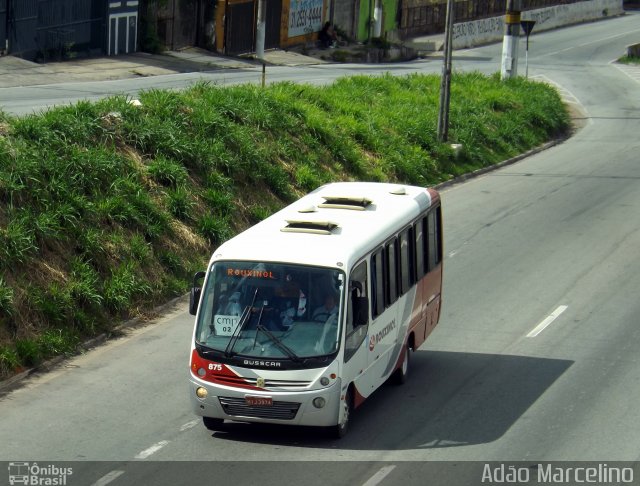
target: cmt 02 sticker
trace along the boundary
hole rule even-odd
[[[240,316],[230,315],[220,315],[218,314],[214,316],[214,326],[215,334],[219,336],[231,336],[234,332],[238,324]]]

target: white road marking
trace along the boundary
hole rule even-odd
[[[527,337],[535,337],[538,335],[554,321],[569,307],[566,305],[560,305],[545,319],[539,324],[531,331],[527,335]]]
[[[113,470],[105,475],[99,479],[94,483],[90,486],[104,486],[110,483],[116,479],[123,474],[124,474],[125,471],[119,470]]]
[[[382,482],[383,479],[397,466],[393,465],[383,467],[361,486],[375,486]]]
[[[613,62],[611,64],[620,71],[626,75],[631,79],[636,82],[640,83],[640,66],[636,65],[630,65]]]
[[[189,422],[184,424],[180,427],[180,430],[181,432],[189,429],[194,427],[200,423],[200,420],[193,420]]]
[[[629,34],[634,34],[638,31],[635,28],[634,30],[613,35],[580,44],[561,49],[560,50],[540,55],[537,57],[544,57],[551,56],[571,50],[580,48],[596,44],[600,44],[604,41],[610,40],[625,36]]]
[[[135,459],[145,459],[153,454],[158,451],[169,443],[169,441],[164,440],[166,441],[161,441],[142,451],[135,456]]]
[[[553,86],[558,90],[563,100],[569,103],[573,103],[578,105],[584,109],[583,105],[575,95],[568,89],[543,74],[532,76],[532,79],[540,79],[544,81],[544,82]],[[586,108],[584,111],[586,112]]]

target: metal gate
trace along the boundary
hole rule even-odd
[[[0,0],[0,53],[5,53],[7,38],[7,33],[6,29],[7,23],[7,0]]]
[[[0,34],[6,25],[5,35],[0,35],[0,39],[4,47],[5,39],[8,39],[8,53],[30,59],[40,58],[44,60],[64,57],[78,51],[89,52],[93,50],[103,51],[105,46],[105,16],[106,12],[104,0],[0,0],[0,23],[3,17],[2,6],[6,6],[6,22],[1,22]]]
[[[256,20],[255,16],[256,4],[255,0],[250,0],[240,3],[227,4],[226,12],[225,39],[225,53],[231,55],[249,53],[254,51],[255,39],[255,30]]]
[[[276,48],[280,47],[280,33],[282,9],[282,0],[264,0],[266,5],[265,32],[265,48],[268,49]]]
[[[225,53],[231,55],[251,53],[255,51],[257,12],[257,0],[246,0],[244,1],[227,4],[225,30]],[[280,35],[282,8],[282,0],[264,0],[266,9],[265,16],[265,49],[276,48],[280,46]]]
[[[38,49],[36,34],[37,26],[37,0],[9,0],[7,7],[7,34],[9,53],[13,54],[30,56],[35,54]]]

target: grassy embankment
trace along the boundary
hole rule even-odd
[[[640,64],[640,57],[636,56],[630,56],[626,55],[618,59],[618,62],[625,64],[629,64],[634,65]]]
[[[43,114],[17,118],[0,114],[0,378],[50,357],[73,352],[82,339],[110,330],[122,319],[146,313],[155,305],[185,292],[192,272],[203,267],[213,248],[220,242],[320,184],[340,180],[398,181],[420,185],[431,185],[511,157],[568,131],[570,119],[556,92],[548,86],[519,79],[504,83],[478,74],[455,75],[452,82],[450,141],[465,145],[457,160],[449,145],[436,142],[439,76],[419,76],[344,79],[326,88],[281,83],[263,89],[252,86],[222,88],[201,84],[183,92],[149,91],[140,95],[141,106],[132,106],[125,97],[52,109]]]

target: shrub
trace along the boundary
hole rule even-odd
[[[0,315],[11,316],[14,310],[13,304],[14,294],[13,288],[7,284],[2,276],[0,276]]]

